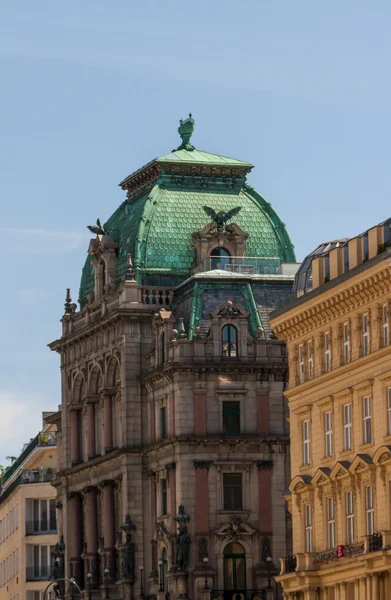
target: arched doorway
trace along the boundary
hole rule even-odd
[[[211,270],[220,269],[224,269],[226,265],[230,263],[230,255],[226,249],[222,248],[218,247],[218,248],[213,249],[210,255],[211,261]]]
[[[245,551],[242,545],[236,542],[231,542],[224,548],[223,565],[224,587],[224,600],[232,600],[233,592],[240,593],[246,593],[246,564]]]

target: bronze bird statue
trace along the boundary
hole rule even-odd
[[[96,226],[87,226],[87,227],[90,231],[90,232],[94,233],[98,235],[109,235],[108,231],[107,230],[104,226],[102,226],[99,217],[96,222]]]
[[[242,207],[236,207],[228,211],[220,211],[216,213],[212,208],[205,206],[204,205],[203,209],[208,216],[215,222],[218,230],[223,232],[224,226],[229,220],[234,216],[239,213]]]

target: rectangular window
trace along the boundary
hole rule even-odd
[[[335,503],[333,497],[327,497],[327,526],[328,544],[328,548],[331,549],[335,547]]]
[[[344,364],[348,364],[350,360],[350,338],[349,323],[345,323],[343,326],[343,348]]]
[[[304,422],[303,420],[303,465],[309,465],[310,463],[310,422],[309,420],[305,420]]]
[[[306,505],[305,508],[305,530],[306,548],[306,552],[312,552],[312,506],[310,505]]]
[[[371,443],[372,439],[371,428],[371,400],[370,396],[368,396],[363,398],[363,431],[364,443]]]
[[[366,315],[363,315],[363,352],[364,356],[369,354],[370,348],[370,341],[369,322],[369,318],[368,314],[364,314]]]
[[[346,493],[346,539],[348,545],[354,543],[354,512],[353,497],[353,493],[350,491]]]
[[[57,527],[56,522],[56,503],[54,499],[50,499],[52,500],[49,500],[49,530],[52,531],[56,531]]]
[[[388,435],[391,435],[391,388],[388,388],[387,393],[387,413],[388,431]]]
[[[351,440],[351,405],[352,404],[348,403],[343,406],[343,419],[344,433],[343,431],[344,439],[344,450],[346,451],[352,449]]]
[[[325,418],[325,456],[327,457],[331,457],[332,455],[332,439],[333,435],[332,426],[332,413],[331,411],[327,411],[324,416]]]
[[[374,535],[374,499],[373,486],[366,486],[366,523],[367,535]]]
[[[313,377],[313,358],[312,341],[309,341],[308,344],[307,348],[308,356],[308,379],[310,379],[310,381]]]
[[[167,512],[167,480],[162,478],[161,483],[161,514],[166,516]]]
[[[223,433],[227,435],[240,435],[240,401],[223,401],[222,405],[223,411]]]
[[[299,382],[302,383],[304,382],[304,359],[303,346],[301,343],[299,346]]]
[[[324,339],[325,359],[325,371],[328,372],[331,370],[331,353],[330,340],[330,336],[329,332],[328,332],[324,334]]]
[[[387,346],[388,344],[389,335],[388,318],[388,306],[386,303],[383,307],[382,314],[383,335],[383,346]]]
[[[224,510],[242,510],[242,474],[232,473],[223,473],[223,500]]]
[[[166,430],[166,407],[162,407],[161,409],[160,407],[160,426],[161,440],[167,439],[166,438],[167,433]]]

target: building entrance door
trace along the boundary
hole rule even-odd
[[[231,542],[225,547],[223,561],[224,587],[224,600],[232,600],[234,594],[239,593],[246,594],[246,564],[245,551],[242,545],[236,542]]]

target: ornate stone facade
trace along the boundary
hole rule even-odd
[[[140,593],[163,595],[168,591],[172,598],[198,598],[206,582],[215,589],[262,590],[268,585],[268,557],[275,573],[279,557],[289,552],[289,521],[282,493],[288,483],[289,441],[283,392],[287,376],[287,363],[284,344],[273,338],[267,319],[271,310],[289,299],[294,278],[284,272],[283,258],[277,273],[270,274],[246,268],[245,242],[250,234],[233,223],[215,234],[205,215],[205,224],[183,240],[185,254],[191,246],[195,265],[211,254],[212,249],[223,247],[225,235],[234,246],[228,248],[224,263],[233,266],[229,251],[240,254],[242,268],[206,270],[198,266],[191,275],[179,277],[182,267],[151,270],[128,257],[128,268],[120,278],[118,262],[126,252],[124,237],[109,226],[89,244],[92,261],[83,273],[82,308],[78,313],[68,296],[62,322],[63,336],[49,346],[61,355],[62,399],[60,434],[62,441],[62,466],[56,481],[58,499],[63,505],[63,533],[66,547],[66,572],[86,588],[89,573],[94,596],[107,577],[111,598],[129,598]],[[208,156],[209,176],[211,168],[217,191],[209,193],[208,202],[222,202],[219,157]],[[191,203],[204,202],[198,191],[192,197],[193,168],[183,159],[181,167]],[[230,568],[237,562],[235,580],[228,583]],[[234,206],[241,192],[242,180],[231,201]],[[136,189],[132,188],[132,207],[138,205]],[[95,283],[87,298],[83,294],[88,288],[86,281]],[[266,217],[258,205],[260,223]],[[171,173],[174,164],[169,162],[165,173]],[[149,178],[140,178],[144,191]],[[94,268],[94,276],[87,275],[87,268]],[[165,195],[170,183],[163,179]],[[164,169],[164,159],[159,159],[159,169]],[[122,186],[130,190],[129,177]],[[244,162],[241,172],[252,167]],[[148,227],[144,219],[139,227]],[[164,234],[161,241],[164,254]]]

